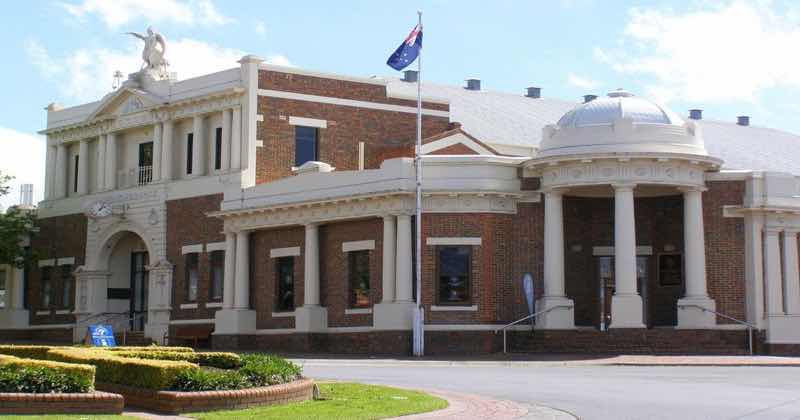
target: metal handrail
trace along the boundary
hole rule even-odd
[[[503,353],[506,354],[507,352],[507,329],[512,326],[516,325],[527,320],[532,319],[556,309],[563,308],[568,308],[571,306],[563,305],[557,305],[551,307],[532,314],[526,316],[503,326],[499,328],[494,330],[494,335],[501,331],[503,332]]]
[[[126,320],[129,324],[133,324],[137,318],[139,318],[144,317],[147,313],[147,311],[133,311],[133,316],[131,316]],[[128,329],[124,329],[123,332],[123,345],[127,345],[127,337]]]
[[[748,344],[750,356],[754,354],[753,343],[753,330],[756,326],[747,322],[719,312],[707,308],[696,304],[683,304],[677,306],[681,309],[691,307],[697,308],[705,312],[709,312],[721,317],[742,325],[746,326],[748,331]]]

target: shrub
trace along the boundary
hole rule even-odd
[[[31,359],[47,359],[47,353],[50,349],[57,348],[52,346],[28,345],[0,345],[0,354],[2,354]]]
[[[160,346],[153,344],[155,345],[137,347],[131,346],[105,347],[101,348],[104,350],[114,352],[127,352],[131,351],[140,352],[179,352],[190,353],[195,351],[191,347],[165,346]]]
[[[197,352],[199,353],[187,352],[155,351],[121,351],[113,353],[123,357],[158,360],[162,360],[185,361],[198,364],[202,366],[209,366],[221,369],[233,369],[241,366],[241,358],[237,355],[233,353],[213,352]]]
[[[199,369],[197,365],[184,361],[148,360],[117,356],[112,352],[87,348],[65,348],[55,348],[48,353],[49,359],[70,363],[83,363],[92,365],[96,367],[96,377],[98,382],[106,382],[156,390],[167,389],[172,385],[180,372]]]
[[[264,386],[285,383],[293,381],[301,377],[302,369],[295,364],[285,359],[276,356],[260,354],[251,354],[241,356],[243,365],[238,371],[246,376],[253,386]]]
[[[49,393],[83,393],[92,391],[94,387],[95,367],[81,364],[71,364],[40,360],[22,359],[11,356],[0,356],[0,392]]]
[[[249,388],[253,385],[248,381],[247,377],[237,371],[214,371],[201,369],[183,371],[178,374],[174,383],[172,389],[177,391],[190,392],[221,390],[232,390]]]

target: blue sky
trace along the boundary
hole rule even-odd
[[[44,152],[42,139],[34,133],[45,126],[45,105],[55,101],[68,106],[96,99],[111,89],[113,69],[129,73],[138,70],[140,45],[124,31],[143,32],[150,23],[168,39],[167,56],[180,79],[234,66],[236,58],[246,53],[258,54],[273,62],[317,70],[366,76],[396,74],[384,61],[416,23],[416,9],[424,10],[424,79],[440,83],[459,84],[468,76],[481,78],[486,89],[523,93],[526,86],[541,86],[544,96],[576,99],[585,94],[602,94],[618,87],[664,102],[682,116],[690,108],[702,108],[706,118],[734,121],[737,115],[750,115],[752,123],[800,133],[800,104],[796,99],[800,91],[800,4],[776,1],[639,1],[635,2],[588,0],[534,1],[313,1],[293,2],[186,0],[43,0],[6,3],[0,21],[0,35],[4,41],[2,75],[5,100],[0,103],[0,170],[17,175],[17,182],[34,182],[38,197],[42,191]],[[0,201],[4,207],[17,201],[17,191]]]

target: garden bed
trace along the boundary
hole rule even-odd
[[[159,391],[130,387],[122,385],[98,383],[97,388],[122,395],[126,405],[154,411],[166,414],[176,414],[188,412],[200,412],[224,409],[229,410],[304,401],[313,399],[314,381],[310,379],[300,379],[290,383],[263,387],[234,390],[189,392],[171,391]]]
[[[0,414],[50,414],[57,413],[80,414],[118,414],[123,411],[124,400],[122,395],[104,392],[90,392],[86,393],[50,393],[46,394],[28,393],[0,393]]]
[[[302,377],[300,367],[282,358],[261,354],[240,355],[220,352],[197,352],[187,347],[120,347],[116,348],[17,346],[0,345],[0,392],[21,393],[32,396],[53,395],[39,400],[52,409],[48,413],[59,412],[76,413],[72,409],[80,405],[72,401],[48,405],[47,401],[58,401],[70,399],[69,394],[82,394],[90,399],[95,388],[121,394],[125,404],[168,413],[178,413],[186,411],[205,411],[223,408],[232,409],[313,399],[314,381]]]

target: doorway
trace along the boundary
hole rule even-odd
[[[606,331],[611,323],[612,319],[611,310],[611,304],[612,298],[615,292],[615,260],[613,255],[609,256],[597,256],[597,275],[598,305],[598,316],[599,318],[598,327],[600,331]],[[637,290],[642,298],[643,304],[643,323],[649,327],[648,289],[650,256],[643,255],[637,257],[636,261],[637,269]]]
[[[147,315],[148,279],[148,274],[146,267],[148,264],[148,252],[131,252],[131,265],[130,288],[131,292],[130,307],[130,327],[132,331],[143,331]]]

